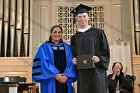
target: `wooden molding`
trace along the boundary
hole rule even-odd
[[[32,58],[24,57],[1,57],[0,60],[0,77],[7,76],[19,76],[26,77],[27,78],[27,82],[31,83],[32,81],[32,61],[33,59]]]

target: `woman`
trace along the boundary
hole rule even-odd
[[[134,76],[131,76],[126,74],[127,72],[127,68],[125,68],[125,72],[124,73],[122,72],[123,68],[122,64],[119,62],[115,62],[112,67],[112,69],[113,73],[109,75],[108,76],[108,85],[109,93],[132,93],[133,88]]]
[[[41,86],[41,89],[42,93],[73,93],[72,86],[71,82],[75,82],[76,78],[76,71],[72,62],[73,56],[70,45],[67,44],[62,41],[62,28],[58,25],[54,25],[51,30],[50,35],[49,41],[46,42],[40,46],[38,51],[34,59],[32,73],[33,80],[37,82],[40,82]]]

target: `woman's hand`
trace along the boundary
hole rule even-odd
[[[63,75],[63,83],[67,83],[66,82],[68,78],[68,77]]]
[[[61,81],[62,75],[64,75],[60,73],[56,75],[55,78],[56,80]]]
[[[124,72],[124,76],[126,76],[126,74],[128,71],[128,67],[125,67]]]
[[[112,77],[112,80],[115,80],[116,74],[114,73]]]
[[[61,83],[66,83],[66,82],[68,78],[68,77],[63,75],[63,74],[60,73],[55,76],[56,80],[60,82]]]

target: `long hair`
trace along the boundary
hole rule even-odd
[[[116,63],[119,63],[121,65],[121,69],[120,72],[122,72],[123,68],[123,66],[121,62],[115,62],[114,64],[113,62],[112,69],[113,69]]]
[[[62,33],[63,33],[62,28],[62,27],[58,25],[54,25],[51,29],[50,34],[51,34],[53,30],[55,29],[53,28],[59,27]],[[51,35],[49,37],[49,41],[52,41],[52,39]],[[63,41],[61,38],[60,41]]]

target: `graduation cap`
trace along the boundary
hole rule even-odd
[[[89,12],[92,8],[82,4],[79,5],[70,12],[74,14],[74,24],[75,22],[75,17],[79,14],[83,13],[87,13],[88,15],[88,10]]]

